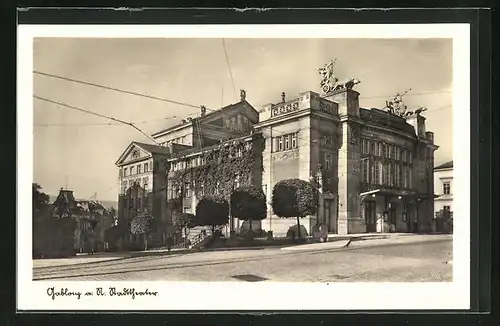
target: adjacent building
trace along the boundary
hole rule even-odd
[[[251,183],[262,188],[270,204],[274,185],[283,179],[296,178],[316,181],[320,192],[318,213],[302,220],[309,234],[317,224],[326,226],[329,232],[341,234],[373,232],[413,232],[430,230],[434,207],[434,182],[433,173],[435,144],[432,132],[425,130],[424,108],[409,110],[404,104],[400,94],[380,108],[360,108],[359,93],[353,89],[360,82],[355,79],[340,81],[333,73],[334,60],[319,70],[321,77],[321,92],[307,91],[289,98],[283,92],[279,101],[264,106],[257,111],[246,99],[246,92],[242,90],[239,102],[207,114],[205,106],[200,108],[200,116],[152,135],[158,146],[132,142],[117,162],[121,186],[121,201],[131,183],[140,185],[156,196],[151,208],[153,214],[167,221],[172,219],[170,200],[181,197],[179,210],[193,213],[201,195],[213,192],[225,195],[240,184]],[[269,205],[269,218],[251,225],[283,236],[291,225],[296,223],[295,219],[282,219],[274,215]],[[231,218],[228,229],[237,231],[241,225],[240,221]],[[228,167],[222,174],[215,165],[216,159],[221,164]],[[126,206],[120,205],[119,216],[126,216]]]
[[[434,169],[434,191],[437,197],[435,200],[435,212],[446,211],[453,212],[453,161],[450,161],[437,166]]]

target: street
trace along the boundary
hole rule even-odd
[[[221,282],[236,281],[255,282],[259,281],[312,282],[429,282],[452,281],[452,265],[448,263],[452,258],[452,239],[441,239],[439,240],[414,243],[398,243],[374,246],[353,244],[347,248],[303,250],[284,250],[277,248],[225,251],[209,251],[185,254],[167,253],[135,257],[125,257],[103,260],[88,261],[75,259],[73,264],[67,262],[72,259],[60,260],[60,263],[34,264],[33,277],[35,281],[49,280],[82,281],[122,281],[126,280],[141,281],[217,281]]]

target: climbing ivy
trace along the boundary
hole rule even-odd
[[[256,151],[263,149],[255,142],[262,139],[262,134],[254,134],[251,143],[244,140],[236,140],[229,143],[223,143],[201,154],[201,165],[193,166],[174,172],[173,181],[183,183],[190,182],[191,188],[195,193],[199,199],[204,195],[217,195],[229,201],[232,192],[237,186],[234,181],[236,177],[240,186],[250,185],[252,182],[252,174],[257,158],[262,155]],[[181,163],[183,160],[186,167],[187,159],[180,157]],[[262,161],[261,159],[260,170],[263,171]]]

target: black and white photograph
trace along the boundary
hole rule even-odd
[[[18,258],[24,301],[40,308],[62,308],[128,309],[133,306],[151,309],[203,309],[202,299],[211,310],[220,296],[221,309],[248,308],[237,296],[252,290],[263,297],[258,307],[272,301],[281,307],[352,308],[387,308],[389,303],[372,300],[384,292],[392,305],[434,305],[436,295],[448,298],[441,308],[468,305],[469,214],[468,207],[468,71],[468,53],[456,53],[460,46],[468,51],[468,28],[458,25],[402,25],[396,31],[379,25],[352,27],[271,27],[245,25],[236,27],[215,26],[202,30],[193,26],[161,27],[149,35],[131,31],[131,26],[48,28],[26,26],[26,36],[19,47],[27,62],[19,70],[25,92],[19,101],[18,116],[23,116],[22,163],[28,170],[21,190],[26,198],[18,217],[18,232],[25,234]],[[282,301],[298,290],[305,296],[287,307]],[[32,196],[31,213],[27,204],[30,182]],[[183,297],[169,296],[174,287]],[[319,298],[335,296],[329,303]],[[398,304],[398,293],[406,293]]]

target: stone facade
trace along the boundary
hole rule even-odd
[[[319,179],[319,207],[317,215],[305,217],[301,222],[310,234],[317,224],[326,225],[329,232],[341,234],[400,231],[405,232],[429,231],[434,210],[434,185],[433,172],[434,152],[438,147],[434,144],[433,133],[425,130],[425,117],[421,116],[422,109],[410,112],[391,102],[383,109],[371,109],[359,108],[359,93],[352,89],[359,81],[351,79],[341,83],[328,81],[328,70],[321,70],[326,77],[322,82],[323,95],[310,91],[304,92],[288,100],[283,92],[280,103],[264,105],[258,113],[246,100],[244,90],[240,102],[210,114],[203,114],[198,118],[152,135],[162,140],[178,137],[178,131],[183,130],[189,134],[185,139],[191,139],[177,148],[168,143],[157,147],[168,149],[164,156],[161,149],[143,159],[151,162],[156,156],[166,158],[166,169],[182,169],[177,162],[198,162],[196,157],[213,145],[202,137],[210,135],[209,139],[218,139],[221,144],[227,143],[234,139],[247,139],[252,146],[262,146],[251,141],[250,131],[263,137],[262,149],[253,168],[252,184],[262,187],[267,199],[269,216],[257,226],[278,235],[285,235],[289,227],[296,223],[296,219],[281,219],[273,214],[270,206],[274,184],[284,179],[299,178],[304,180]],[[169,188],[170,182],[163,169],[151,182],[153,189],[167,189],[167,194],[159,196],[157,202],[165,201],[174,197],[173,190]],[[183,197],[182,206],[184,211],[193,213],[198,199],[193,195]],[[240,221],[230,221],[231,230],[238,229]],[[127,150],[123,155],[120,168],[125,168]],[[168,210],[161,203],[157,215]],[[123,181],[128,177],[121,173]]]

